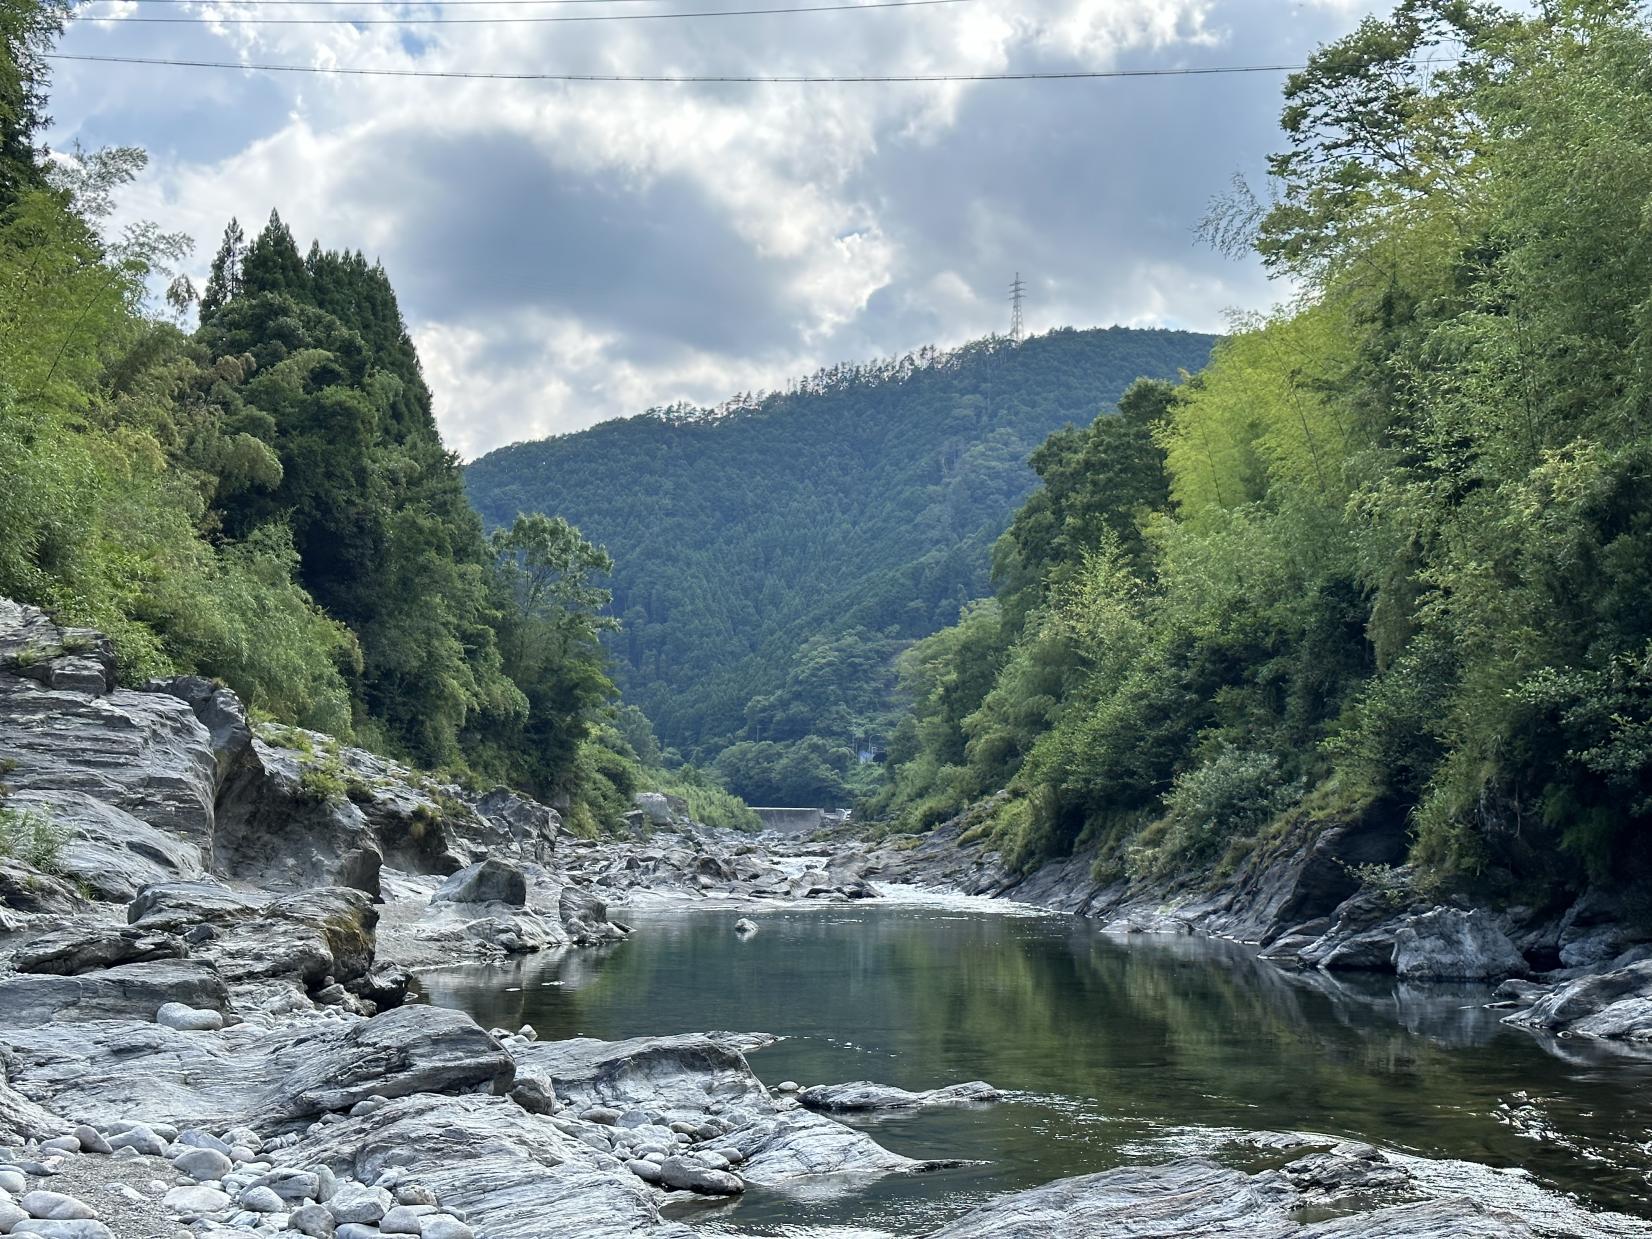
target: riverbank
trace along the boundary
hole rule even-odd
[[[869,857],[881,879],[1019,902],[1092,920],[1118,933],[1196,933],[1250,943],[1279,968],[1334,973],[1374,973],[1420,983],[1469,981],[1492,983],[1509,1021],[1552,1036],[1597,1038],[1652,1053],[1652,905],[1639,893],[1592,889],[1559,908],[1485,903],[1458,894],[1445,903],[1417,895],[1388,863],[1403,858],[1403,833],[1393,823],[1365,822],[1282,838],[1220,877],[1154,882],[1095,876],[1095,856],[1082,852],[1027,873],[1015,872],[987,842],[970,838],[968,820],[945,825],[924,836],[887,839]]]

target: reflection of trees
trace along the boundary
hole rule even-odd
[[[769,1032],[809,1039],[815,1055],[796,1045],[766,1052],[802,1072],[855,1071],[913,1089],[983,1077],[1001,1088],[1087,1100],[1083,1110],[1111,1119],[1100,1128],[1049,1115],[928,1116],[909,1130],[925,1147],[909,1147],[900,1119],[880,1127],[879,1139],[907,1153],[955,1152],[967,1141],[1003,1143],[970,1155],[1038,1161],[1053,1129],[1100,1152],[1179,1126],[1304,1129],[1357,1137],[1429,1154],[1524,1166],[1552,1182],[1617,1198],[1644,1186],[1632,1172],[1586,1161],[1559,1143],[1532,1141],[1498,1119],[1498,1106],[1523,1089],[1542,1105],[1546,1120],[1611,1152],[1616,1129],[1624,1158],[1644,1121],[1630,1112],[1652,1069],[1592,1055],[1581,1065],[1554,1055],[1483,1007],[1484,987],[1408,986],[1387,977],[1284,972],[1235,944],[1158,936],[1108,938],[1084,922],[863,908],[795,910],[764,916],[762,932],[743,942],[731,932],[738,911],[643,915],[634,938],[607,953],[575,952],[508,967],[433,975],[425,982],[433,1000],[466,1007],[488,1024],[533,1023],[543,1036],[624,1036],[724,1029]],[[873,1058],[822,1049],[825,1037],[867,1048]]]

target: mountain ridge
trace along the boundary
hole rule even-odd
[[[1113,327],[1057,330],[1016,343],[995,336],[950,350],[928,349],[885,361],[823,368],[785,391],[741,397],[708,409],[672,406],[493,451],[466,466],[466,491],[490,526],[535,509],[565,517],[614,556],[614,611],[623,629],[609,644],[625,695],[651,718],[664,744],[701,763],[740,743],[826,741],[825,765],[845,775],[847,743],[888,709],[891,659],[905,643],[953,622],[961,605],[988,591],[988,550],[1036,480],[1026,458],[1053,430],[1100,415],[1138,377],[1172,378],[1202,365],[1216,337],[1178,331]],[[764,800],[787,791],[842,797],[828,777],[815,786],[747,786]]]

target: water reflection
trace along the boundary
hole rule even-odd
[[[1283,973],[1241,946],[1190,938],[1110,937],[1073,918],[970,913],[924,906],[863,906],[754,913],[762,931],[744,940],[731,929],[741,911],[635,912],[638,934],[616,947],[425,975],[430,1000],[469,1010],[487,1025],[533,1024],[543,1037],[622,1037],[719,1029],[772,1032],[787,1039],[751,1058],[765,1080],[809,1083],[868,1078],[916,1090],[981,1077],[1016,1096],[990,1110],[943,1111],[886,1118],[876,1124],[879,1141],[910,1156],[966,1158],[985,1163],[920,1177],[887,1179],[854,1194],[754,1192],[719,1215],[761,1234],[792,1225],[853,1225],[908,1233],[927,1228],[990,1194],[1219,1142],[1234,1130],[1291,1129],[1358,1138],[1425,1155],[1519,1168],[1592,1204],[1652,1218],[1645,1140],[1652,1060],[1581,1042],[1545,1042],[1500,1023],[1484,986],[1406,986],[1385,978]]]

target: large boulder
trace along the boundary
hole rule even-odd
[[[554,809],[504,788],[496,788],[475,801],[473,807],[484,828],[480,842],[489,852],[505,852],[535,863],[546,864],[551,862],[562,818]]]
[[[558,912],[564,928],[573,942],[579,945],[592,945],[625,937],[629,931],[625,926],[610,921],[606,903],[589,890],[570,883],[562,888],[558,897]]]
[[[117,966],[82,975],[22,974],[0,979],[0,1028],[19,1029],[54,1023],[77,1023],[100,1020],[153,1021],[160,1007],[172,1001],[223,1013],[231,1009],[224,980],[210,963],[197,960],[165,959]]]
[[[474,903],[500,903],[520,908],[527,904],[527,886],[525,876],[518,867],[491,857],[461,869],[449,876],[431,897],[433,902]]]
[[[365,977],[374,962],[378,913],[366,893],[346,887],[321,887],[274,899],[204,880],[161,884],[145,888],[128,909],[129,920],[140,928],[184,933],[192,931],[201,938],[193,954],[214,961],[225,978],[233,982],[289,978],[313,988],[329,977],[344,985]]]
[[[1396,972],[1401,978],[1441,980],[1500,980],[1524,974],[1529,970],[1525,958],[1499,926],[1483,909],[1470,911],[1441,907],[1408,918],[1395,930],[1392,960]]]
[[[1559,963],[1565,968],[1596,967],[1613,962],[1626,951],[1652,942],[1652,902],[1644,893],[1591,888],[1576,900],[1561,918],[1556,934]]]
[[[13,1082],[52,1109],[65,1114],[120,1115],[132,1120],[219,1130],[245,1124],[262,1127],[347,1110],[367,1098],[471,1090],[502,1094],[510,1088],[516,1068],[508,1052],[466,1014],[427,1006],[407,1006],[367,1019],[269,1031],[243,1025],[206,1035],[122,1020],[18,1029],[7,1034]]]
[[[1506,1023],[1552,1032],[1614,1040],[1652,1040],[1652,961],[1643,961],[1621,969],[1585,976],[1562,984],[1537,998],[1529,1007],[1505,1018]]]
[[[744,1050],[773,1040],[756,1035],[688,1034],[612,1042],[581,1038],[519,1046],[516,1052],[524,1072],[553,1086],[555,1095],[575,1110],[597,1107],[617,1113],[641,1109],[664,1120],[701,1124],[714,1102],[726,1130],[717,1137],[717,1147],[739,1150],[741,1178],[763,1186],[822,1175],[875,1175],[922,1170],[934,1166],[887,1151],[863,1132],[801,1108],[777,1104],[747,1063]]]

